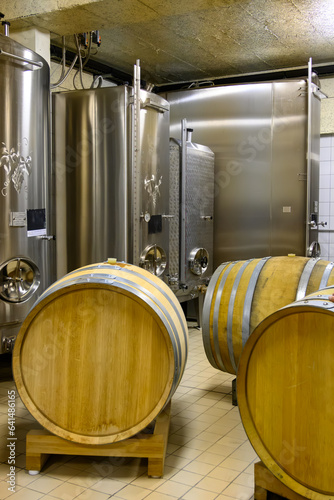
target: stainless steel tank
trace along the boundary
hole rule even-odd
[[[55,279],[51,203],[51,168],[49,144],[49,66],[43,58],[4,35],[0,35],[0,108],[1,112],[0,131],[0,206],[1,220],[0,235],[0,332],[1,338],[0,353],[11,350],[21,324],[30,309],[39,296]]]
[[[187,128],[186,120],[182,120],[181,140],[171,138],[170,143],[170,212],[177,215],[170,221],[170,276],[169,281],[180,302],[198,297],[202,287],[208,283],[213,271],[213,219],[214,197],[214,152],[206,146],[192,142],[192,129]]]
[[[57,209],[58,277],[76,268],[112,257],[138,265],[163,278],[168,274],[169,246],[169,137],[169,104],[163,98],[140,89],[135,96],[135,87],[119,86],[114,87],[65,92],[53,94],[53,154],[56,173]]]
[[[215,152],[214,247],[214,270],[223,262],[231,260],[241,260],[269,255],[285,255],[289,253],[304,255],[310,243],[317,240],[318,219],[318,184],[320,103],[318,88],[310,79],[303,79],[183,90],[161,94],[170,104],[170,135],[178,138],[181,127],[181,120],[186,117],[188,126],[194,128],[194,141],[208,146]]]

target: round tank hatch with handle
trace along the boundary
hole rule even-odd
[[[161,276],[164,272],[166,268],[167,262],[167,257],[166,253],[163,248],[159,246],[154,244],[155,245],[150,245],[145,248],[141,254],[140,259],[139,266],[145,269],[153,274],[157,276]]]
[[[27,258],[16,257],[7,261],[0,266],[0,298],[5,301],[12,303],[19,303],[24,302],[30,298],[40,285],[40,274],[39,270],[34,262]]]
[[[204,248],[195,248],[190,252],[189,261],[189,266],[193,274],[200,276],[206,272],[209,262],[209,255],[208,251]]]

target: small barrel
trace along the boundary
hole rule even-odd
[[[181,307],[170,288],[157,277],[137,266],[121,263],[101,263],[81,268],[70,273],[49,287],[35,304],[23,324],[16,341],[13,356],[13,373],[17,388],[24,404],[37,421],[52,433],[71,441],[87,444],[106,444],[125,439],[144,429],[160,412],[170,400],[180,381],[184,370],[187,356],[188,336],[187,324]]]
[[[248,338],[257,325],[266,317],[278,309],[321,288],[334,283],[333,263],[316,258],[312,259],[304,257],[288,256],[284,257],[269,257],[224,263],[217,268],[210,281],[204,302],[202,335],[206,354],[209,361],[215,368],[234,374],[236,373],[239,360],[242,350]]]
[[[268,469],[284,484],[302,497],[314,500],[332,500],[334,496],[333,454],[334,444],[334,303],[327,298],[334,293],[334,287],[327,287],[275,312],[261,322],[249,338],[242,353],[238,369],[237,384],[238,403],[243,425],[255,450]]]

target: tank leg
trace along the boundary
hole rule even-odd
[[[237,379],[235,378],[232,382],[232,403],[234,406],[238,406],[237,399],[237,388],[236,383]]]
[[[195,309],[196,313],[196,317],[197,323],[199,328],[202,328],[202,314],[204,299],[204,294],[200,292],[197,298],[195,299],[194,300]]]
[[[148,476],[163,477],[164,463],[167,449],[170,420],[170,414],[171,402],[166,406],[156,418],[154,430],[154,434],[138,434],[125,440],[103,445],[87,445],[72,442],[52,434],[46,430],[33,430],[29,431],[26,437],[26,469],[32,474],[38,473],[42,468],[50,454],[57,454],[87,456],[124,457],[139,457],[148,459]]]

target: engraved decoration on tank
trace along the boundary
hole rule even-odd
[[[6,179],[1,190],[1,194],[6,197],[8,193],[10,182],[12,182],[15,189],[18,194],[21,192],[25,177],[29,177],[32,169],[32,159],[30,154],[25,157],[20,153],[21,144],[19,143],[16,151],[13,147],[9,149],[3,141],[1,147],[0,165],[4,170],[6,177]],[[25,137],[23,140],[27,146],[28,142]]]
[[[160,186],[162,183],[162,176],[160,176],[159,180],[156,180],[155,176],[153,173],[150,179],[146,176],[144,180],[144,186],[149,196],[152,200],[153,206],[155,207],[157,203],[157,198],[160,197]]]

